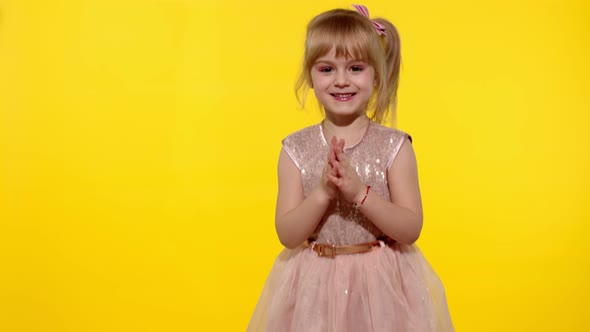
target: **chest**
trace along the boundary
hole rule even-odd
[[[369,148],[361,144],[353,149],[345,151],[351,166],[355,171],[360,180],[366,185],[369,185],[383,195],[389,197],[389,193],[387,179],[388,172],[387,165],[387,154],[381,149]],[[301,176],[303,184],[304,193],[306,196],[319,184],[328,161],[328,157],[329,147],[326,146],[319,149],[312,155],[301,162]]]

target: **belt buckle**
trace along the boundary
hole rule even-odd
[[[335,245],[320,244],[322,245],[318,245],[318,256],[322,257],[335,258],[336,254],[336,250]]]

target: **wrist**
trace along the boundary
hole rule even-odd
[[[364,204],[369,194],[371,188],[372,187],[367,185],[357,194],[353,202],[354,206],[358,208]]]
[[[329,204],[332,199],[332,198],[326,190],[320,185],[318,185],[315,189],[311,194],[311,195],[315,201],[322,205],[329,205]]]

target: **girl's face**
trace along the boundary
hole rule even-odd
[[[364,115],[374,87],[375,75],[373,67],[362,61],[349,58],[335,56],[335,51],[333,48],[329,53],[319,58],[313,66],[311,70],[311,77],[315,94],[317,98],[324,108],[327,116],[347,116],[345,117]]]

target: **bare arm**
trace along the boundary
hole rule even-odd
[[[414,243],[419,237],[422,227],[423,218],[421,198],[418,180],[416,158],[410,141],[406,140],[401,146],[397,156],[387,172],[391,201],[383,198],[373,191],[369,191],[365,202],[358,209],[381,230],[390,237],[401,243],[408,244]],[[356,203],[361,203],[366,193],[366,188],[350,165],[346,156],[343,152],[344,141],[340,142],[334,149],[336,158],[330,157],[330,162],[338,171],[338,176],[329,176],[330,180],[336,184],[347,200]]]
[[[408,244],[414,243],[418,239],[420,235],[423,223],[423,217],[421,197],[418,179],[416,157],[410,141],[406,140],[402,145],[397,155],[388,172],[388,179],[391,201],[385,200],[377,194],[370,191],[364,203],[358,209],[381,230],[390,237],[401,243]]]
[[[276,209],[275,224],[277,234],[281,243],[288,248],[294,248],[302,244],[313,232],[321,220],[331,201],[335,195],[335,190],[327,186],[327,181],[323,175],[322,182],[306,197],[304,197],[301,174],[300,171],[283,148],[280,153],[278,166],[279,186]]]

